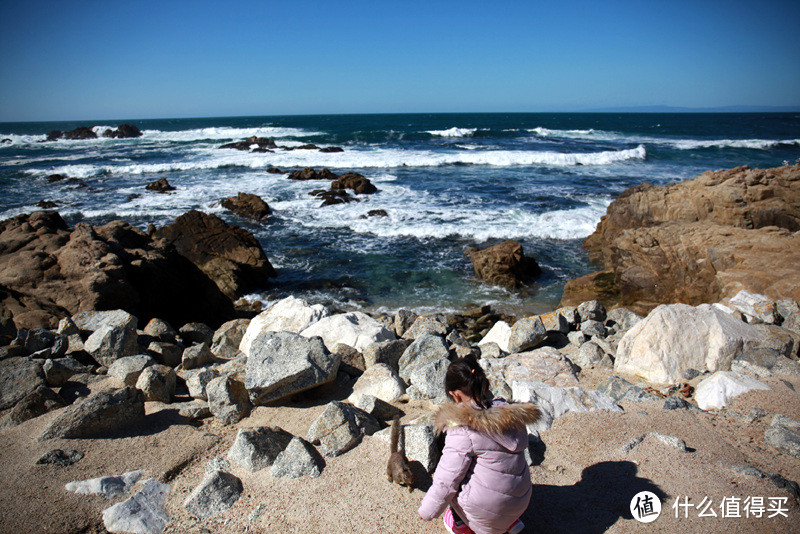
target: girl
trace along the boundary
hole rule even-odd
[[[489,383],[482,369],[474,358],[458,358],[450,364],[445,377],[445,390],[454,403],[441,407],[436,417],[436,430],[446,432],[445,443],[441,458],[433,477],[433,483],[423,500],[418,511],[421,518],[428,521],[444,513],[444,523],[450,534],[501,534],[507,532],[514,534],[522,531],[523,525],[519,519],[529,504],[532,488],[528,465],[523,454],[528,444],[527,424],[535,423],[540,418],[540,411],[535,404],[510,405],[501,399],[490,400]]]

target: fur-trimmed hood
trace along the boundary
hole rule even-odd
[[[526,425],[536,423],[541,417],[542,413],[536,404],[529,403],[521,404],[507,404],[502,401],[494,401],[491,407],[487,409],[481,409],[465,404],[447,404],[439,409],[435,418],[435,425],[437,432],[441,433],[447,427],[465,426],[474,431],[494,435],[501,435],[512,431],[524,429]]]

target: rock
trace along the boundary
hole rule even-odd
[[[331,190],[341,190],[350,189],[356,194],[371,194],[375,193],[379,190],[373,185],[369,179],[358,173],[349,172],[339,176],[338,178],[331,183]]]
[[[70,449],[66,450],[58,449],[54,449],[49,451],[39,458],[36,462],[37,465],[43,465],[47,464],[51,465],[55,465],[59,467],[66,467],[78,462],[84,457],[84,453],[79,451]]]
[[[392,419],[396,416],[402,415],[402,411],[398,408],[372,395],[366,394],[356,394],[347,399],[356,407],[371,415],[377,419],[386,421]]]
[[[109,368],[107,374],[117,379],[125,385],[130,386],[135,386],[139,377],[144,369],[155,364],[155,360],[149,356],[145,355],[135,355],[121,358],[113,362]]]
[[[769,324],[775,324],[779,321],[775,302],[764,295],[753,294],[745,290],[741,290],[729,301],[729,305],[746,316],[749,322],[761,322]]]
[[[403,339],[393,340],[370,344],[366,347],[363,354],[365,369],[380,363],[387,364],[395,370],[399,370],[399,361],[405,351],[412,343],[410,340]]]
[[[330,316],[321,319],[302,331],[300,335],[306,337],[320,337],[330,352],[340,343],[348,345],[363,353],[364,349],[370,344],[395,339],[394,334],[385,328],[376,320],[361,312],[348,313]]]
[[[800,458],[800,423],[778,413],[773,419],[770,427],[765,433],[765,441],[783,452],[796,458]]]
[[[320,148],[319,151],[323,153],[337,153],[344,152],[344,148],[333,146],[328,147]]]
[[[615,282],[616,299],[645,313],[659,303],[683,302],[695,305],[704,302],[715,302],[744,290],[774,298],[798,298],[800,274],[788,267],[797,264],[800,257],[797,246],[800,215],[797,208],[800,197],[800,165],[768,169],[750,169],[746,167],[706,173],[688,181],[657,188],[646,184],[629,189],[612,202],[594,234],[584,242],[592,260],[604,263]],[[564,296],[570,292],[568,283]]]
[[[769,377],[773,376],[773,372],[764,367],[742,360],[737,359],[732,362],[731,370],[738,373],[755,377],[756,379]]]
[[[436,404],[443,404],[447,399],[444,387],[444,378],[451,361],[444,357],[415,367],[409,376],[409,383],[418,389],[421,398],[435,399]]]
[[[599,321],[593,320],[587,320],[582,322],[580,326],[580,331],[587,336],[592,337],[596,336],[600,337],[604,337],[606,334],[606,329],[603,323]]]
[[[204,323],[193,322],[183,325],[179,330],[180,336],[185,343],[190,344],[211,344],[213,338],[214,330]]]
[[[167,179],[163,177],[155,181],[148,183],[145,188],[146,190],[153,191],[160,193],[166,193],[177,189],[169,183]]]
[[[332,352],[340,356],[341,361],[339,370],[342,371],[346,369],[348,374],[354,376],[359,376],[366,369],[363,356],[359,351],[348,345],[339,342],[334,348]]]
[[[601,348],[595,343],[590,341],[583,344],[570,358],[571,361],[582,368],[592,367],[600,363],[606,355],[602,348]]]
[[[401,426],[405,442],[406,456],[412,462],[420,462],[423,468],[428,472],[432,472],[438,463],[441,451],[441,446],[438,442],[436,433],[433,425],[425,423],[415,422]],[[391,427],[374,434],[389,445],[390,441]]]
[[[157,318],[152,318],[147,324],[144,329],[144,333],[158,341],[169,343],[176,343],[178,340],[178,332],[167,322]]]
[[[758,330],[709,305],[701,305],[696,308],[682,304],[660,306],[625,334],[618,346],[614,369],[618,372],[637,376],[654,384],[673,384],[681,380],[683,371],[689,368],[706,369],[710,371],[729,370],[732,360],[740,355],[745,341],[759,341],[764,337]]]
[[[110,476],[106,476],[80,481],[70,482],[65,485],[65,489],[83,495],[98,494],[102,494],[110,498],[118,495],[127,493],[141,477],[143,473],[142,469],[123,473],[122,475]]]
[[[581,347],[587,340],[587,336],[583,332],[579,331],[568,332],[567,337],[569,342],[577,347]]]
[[[221,205],[225,208],[243,217],[251,219],[260,222],[265,221],[272,212],[267,203],[257,195],[240,192],[236,197],[229,197],[222,200]]]
[[[56,140],[63,137],[64,133],[63,131],[58,130],[54,130],[47,133],[47,137],[46,139],[47,141],[51,141]]]
[[[547,332],[542,321],[537,315],[533,317],[524,318],[517,321],[513,326],[510,331],[508,346],[508,352],[512,353],[523,352],[534,348],[545,340],[547,336]]]
[[[787,358],[797,358],[800,350],[800,336],[789,330],[775,325],[765,324],[754,324],[753,327],[764,335],[758,340],[748,340],[744,346],[743,353],[761,350],[762,349],[770,349]]]
[[[408,381],[411,375],[416,369],[429,363],[449,356],[449,350],[443,338],[437,335],[429,334],[424,334],[420,336],[405,350],[398,363],[399,369],[399,376],[404,380]]]
[[[323,306],[318,304],[310,306],[303,300],[290,296],[274,304],[268,309],[253,318],[246,330],[238,349],[246,355],[250,355],[250,347],[254,339],[263,333],[284,331],[288,332],[299,333],[322,319],[329,316],[329,311]]]
[[[692,409],[696,410],[697,408],[685,400],[679,397],[670,396],[666,398],[664,404],[662,408],[667,410],[686,409]]]
[[[328,353],[320,338],[316,337],[307,338],[290,332],[268,332],[259,335],[252,343],[247,363],[245,384],[253,404],[262,404],[280,399],[335,380],[340,361],[340,355]]]
[[[159,364],[155,364],[144,368],[136,382],[136,388],[140,390],[144,393],[146,401],[156,401],[164,403],[170,403],[175,392],[176,382],[176,374],[172,368]]]
[[[249,414],[251,405],[249,400],[248,393],[243,383],[229,376],[221,376],[211,380],[206,386],[206,393],[211,413],[225,425],[234,424]]]
[[[702,374],[701,372],[696,369],[692,368],[686,368],[682,373],[683,378],[687,380],[691,380]]]
[[[761,382],[735,372],[727,371],[717,371],[700,382],[696,387],[694,397],[699,407],[704,410],[714,409],[718,410],[724,408],[731,398],[755,389],[766,390],[771,389]]]
[[[103,510],[103,520],[106,530],[111,533],[126,532],[134,532],[138,534],[161,534],[169,522],[169,517],[165,507],[165,501],[171,489],[168,485],[159,483],[156,479],[152,478],[147,480],[139,491],[128,499]]]
[[[22,328],[55,327],[61,318],[78,315],[87,310],[111,310],[122,309],[145,322],[153,317],[160,317],[174,324],[194,320],[207,320],[215,324],[233,316],[232,304],[201,271],[174,250],[154,242],[139,229],[121,221],[114,221],[102,226],[91,226],[86,223],[77,223],[71,230],[56,212],[36,212],[30,215],[22,215],[0,222],[0,309],[3,315],[12,317],[17,326]]]
[[[210,278],[225,295],[232,299],[263,287],[267,279],[278,276],[267,258],[260,244],[252,234],[236,226],[228,225],[218,217],[195,210],[191,210],[178,218],[171,224],[150,232],[152,239],[174,246],[178,252],[193,263]]]
[[[107,129],[103,134],[104,137],[121,138],[137,138],[142,136],[142,133],[136,126],[128,124],[120,124],[116,130]]]
[[[403,333],[403,338],[409,340],[414,340],[425,334],[432,334],[442,336],[446,336],[448,329],[445,316],[440,314],[426,315],[417,317],[409,328]]]
[[[0,410],[4,410],[12,407],[32,393],[40,386],[45,386],[45,376],[41,363],[22,357],[11,357],[0,361]]]
[[[240,497],[243,490],[243,486],[241,480],[235,476],[225,471],[216,470],[206,474],[199,484],[184,501],[183,506],[193,515],[201,519],[207,519],[219,515],[232,507]]]
[[[395,401],[405,393],[406,389],[405,385],[393,368],[386,364],[378,363],[368,368],[358,379],[353,387],[353,391],[348,400],[356,404],[358,398],[365,395],[372,396],[388,403]]]
[[[138,337],[136,331],[126,327],[113,327],[104,325],[99,328],[85,341],[84,345],[85,349],[99,365],[108,367],[118,359],[139,354]]]
[[[63,138],[71,140],[78,140],[93,139],[97,138],[97,134],[89,127],[79,127],[73,130],[64,132],[63,134]]]
[[[217,357],[230,359],[235,357],[240,353],[239,347],[247,329],[251,321],[248,319],[236,319],[227,322],[220,326],[214,333],[212,339],[211,352]]]
[[[338,176],[326,168],[322,169],[321,171],[317,171],[312,168],[305,168],[299,171],[294,171],[289,174],[288,179],[293,180],[307,181],[310,180],[335,180],[339,178]]]
[[[677,437],[669,435],[665,435],[657,432],[650,432],[649,434],[657,439],[664,444],[668,446],[679,450],[683,452],[687,452],[687,447],[685,441]]]
[[[511,328],[505,321],[497,321],[494,325],[478,344],[481,347],[489,343],[494,343],[498,345],[501,350],[507,353],[510,352],[509,348],[511,332]]]
[[[541,270],[534,259],[526,257],[520,244],[515,241],[509,240],[483,250],[472,248],[467,249],[466,253],[470,256],[477,277],[487,283],[513,289],[518,288],[539,275]]]
[[[209,400],[206,391],[207,386],[211,381],[219,376],[218,371],[208,368],[203,368],[182,373],[190,395],[193,399],[204,400]]]
[[[415,313],[401,308],[395,315],[394,320],[394,329],[397,336],[400,337],[405,338],[404,334],[414,323],[419,316]]]
[[[134,388],[127,386],[120,389],[114,389],[97,393],[87,398],[82,402],[73,404],[60,413],[47,427],[39,439],[66,438],[85,438],[96,437],[128,428],[144,419],[144,396],[141,392]]]
[[[580,303],[577,309],[577,312],[581,322],[594,321],[605,322],[607,315],[605,308],[600,301],[596,300]]]
[[[4,346],[10,344],[13,340],[17,338],[18,331],[12,319],[5,317],[0,317],[0,346]]]
[[[182,359],[183,349],[179,346],[171,343],[157,342],[153,342],[148,345],[147,351],[153,358],[157,362],[170,367],[176,367],[181,363]]]
[[[214,355],[211,351],[207,343],[200,343],[184,349],[182,356],[182,367],[187,370],[198,368],[214,362]]]
[[[313,478],[319,477],[325,465],[325,461],[311,444],[299,437],[294,437],[286,447],[277,457],[272,465],[270,472],[271,476],[278,478],[300,478],[306,476]]]
[[[78,313],[70,318],[71,321],[79,331],[84,332],[93,333],[104,326],[112,328],[127,328],[132,330],[136,330],[137,324],[137,318],[130,313],[122,309],[116,309],[107,311],[89,311]],[[65,323],[65,328],[69,329],[69,323]]]
[[[63,407],[66,405],[63,399],[49,388],[40,384],[36,389],[21,400],[9,411],[1,426],[14,426],[49,412]]]
[[[512,389],[512,398],[514,402],[536,402],[543,413],[543,418],[533,427],[540,432],[550,428],[554,419],[566,413],[573,412],[587,412],[600,410],[613,411],[623,411],[609,396],[597,391],[586,391],[579,387],[557,387],[541,383],[521,382],[513,381],[511,385]]]
[[[557,332],[567,335],[569,332],[569,323],[563,314],[557,311],[539,316],[547,332]]]
[[[641,316],[625,308],[620,307],[613,309],[607,313],[606,320],[606,326],[610,332],[616,333],[620,332],[623,333],[629,330],[643,319]]]
[[[190,402],[176,403],[172,403],[172,408],[178,410],[178,415],[191,421],[198,421],[212,416],[208,403],[197,401],[188,401]]]
[[[511,355],[496,361],[496,365],[502,368],[502,373],[505,380],[510,385],[514,382],[539,382],[557,386],[572,386],[578,384],[574,369],[567,359],[555,349],[551,347],[543,347],[532,351]]]
[[[252,150],[254,152],[268,152],[272,149],[278,148],[276,144],[272,139],[254,136],[252,136],[243,141],[225,144],[219,147],[222,149],[236,149],[244,151]],[[255,149],[252,145],[256,145]]]
[[[306,439],[314,444],[318,444],[323,455],[329,457],[335,457],[349,450],[359,443],[363,435],[371,435],[380,428],[378,422],[368,414],[352,406],[336,401],[332,401],[310,427]]]
[[[271,466],[277,457],[287,446],[293,438],[293,435],[278,427],[256,427],[245,429],[240,429],[234,442],[227,455],[228,460],[251,472],[255,472],[265,468]]]
[[[796,313],[800,313],[800,305],[797,301],[789,299],[779,299],[776,303],[776,310],[781,321],[785,321],[791,314]]]
[[[376,218],[388,218],[389,214],[385,210],[381,209],[374,210],[370,210],[367,214],[359,216],[359,219],[366,219],[375,217]]]
[[[67,358],[47,359],[43,365],[43,369],[45,376],[46,383],[52,387],[60,387],[75,374],[85,373],[90,372],[90,369],[84,366],[74,358],[68,357]]]

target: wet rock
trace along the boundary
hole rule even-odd
[[[510,240],[483,250],[469,248],[466,252],[470,257],[474,267],[476,276],[480,279],[490,284],[513,289],[519,288],[539,275],[541,270],[536,261],[525,256],[522,246],[515,241]]]
[[[128,386],[121,389],[105,391],[93,395],[81,402],[69,406],[54,419],[41,435],[40,440],[55,438],[82,438],[95,437],[125,429],[143,420],[145,414],[144,409],[144,395],[136,389]]]
[[[103,519],[104,525],[108,532],[114,533],[119,532],[135,532],[139,534],[161,534],[169,522],[169,517],[165,507],[166,498],[170,491],[170,487],[152,478],[147,480],[138,492],[123,502],[115,504],[103,511]]]
[[[263,199],[256,195],[239,192],[236,197],[229,197],[222,200],[221,205],[225,208],[243,217],[251,219],[260,222],[265,221],[272,212],[268,205]]]
[[[270,472],[271,476],[278,478],[300,478],[306,476],[313,478],[319,477],[325,464],[324,460],[313,445],[299,437],[294,437],[286,447],[277,457],[272,465]]]
[[[337,153],[344,152],[344,149],[340,147],[335,146],[332,146],[328,147],[320,148],[319,151],[323,153]]]
[[[176,188],[170,184],[166,178],[161,178],[157,180],[149,183],[145,187],[146,190],[161,193],[165,193],[176,190]]]
[[[89,127],[79,127],[73,130],[64,132],[63,137],[64,139],[73,140],[78,140],[93,139],[97,138],[97,134]]]
[[[240,497],[244,487],[240,479],[225,471],[215,470],[205,475],[200,483],[185,500],[183,506],[193,515],[201,519],[206,519],[217,516],[231,508]]]
[[[405,393],[406,387],[404,383],[393,368],[386,364],[378,363],[370,367],[361,375],[353,386],[353,392],[349,398],[350,401],[356,404],[358,397],[366,395],[375,397],[388,403],[395,401]]]
[[[367,214],[359,216],[359,219],[378,218],[388,218],[389,214],[385,210],[381,209],[374,210],[370,210]]]
[[[339,177],[327,168],[317,171],[312,168],[305,168],[301,170],[291,172],[288,177],[291,180],[298,180],[302,181],[315,180],[335,180]]]
[[[293,435],[278,427],[256,427],[245,429],[240,429],[234,442],[227,455],[228,460],[251,472],[255,472],[272,465],[278,456],[292,440]]]
[[[370,180],[357,173],[350,172],[342,175],[332,182],[331,186],[331,190],[343,190],[347,189],[351,190],[356,194],[372,194],[378,191],[376,187],[372,184]]]

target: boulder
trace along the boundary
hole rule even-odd
[[[112,533],[123,532],[134,532],[138,534],[161,534],[169,522],[169,516],[166,510],[165,502],[171,488],[153,478],[144,481],[143,487],[135,494],[126,500],[116,504],[104,510],[102,515],[104,525],[107,531]]]
[[[41,363],[22,357],[11,357],[0,361],[0,411],[10,408],[33,392],[40,386],[45,386],[45,376]]]
[[[293,435],[278,427],[253,427],[239,430],[236,438],[227,455],[228,460],[251,472],[255,472],[272,465],[278,456],[292,440]]]
[[[249,414],[251,406],[249,399],[248,393],[243,383],[230,376],[220,376],[209,381],[205,389],[211,413],[219,420],[226,425],[234,424]]]
[[[543,412],[543,416],[539,422],[533,426],[539,432],[548,429],[556,418],[570,412],[588,412],[601,410],[610,411],[623,411],[609,396],[597,391],[587,391],[579,387],[558,387],[540,383],[511,382],[512,392],[512,398],[514,402],[535,402]]]
[[[768,169],[750,169],[745,167],[705,173],[685,182],[659,187],[644,184],[628,189],[612,202],[596,230],[584,243],[592,260],[603,263],[611,280],[610,297],[637,311],[647,312],[660,303],[682,302],[694,305],[733,297],[742,290],[776,299],[783,298],[800,299],[800,272],[791,267],[800,263],[800,236],[796,233],[800,226],[800,165]],[[574,293],[568,282],[562,303],[573,302],[568,297]]]
[[[185,382],[190,395],[193,399],[204,400],[208,400],[206,389],[210,382],[219,376],[218,370],[209,368],[203,368],[182,373],[182,376]]]
[[[340,343],[348,345],[363,353],[364,349],[370,344],[395,339],[394,334],[388,330],[376,320],[361,312],[352,312],[323,318],[302,331],[300,335],[307,337],[320,337],[330,352]]]
[[[618,346],[614,369],[618,372],[633,375],[655,384],[672,384],[681,381],[684,370],[691,368],[711,371],[729,370],[732,361],[742,353],[745,342],[758,342],[764,337],[759,331],[713,306],[705,305],[694,307],[683,304],[660,305],[644,319],[625,334]]]
[[[21,400],[10,410],[0,426],[0,427],[17,425],[34,418],[54,410],[64,407],[66,404],[62,398],[52,390],[46,386],[40,385],[36,389]]]
[[[323,318],[329,316],[329,311],[323,306],[319,304],[311,306],[300,299],[291,296],[277,302],[251,320],[239,345],[239,350],[246,355],[250,355],[250,346],[255,338],[263,333],[285,331],[298,334]]]
[[[580,324],[580,331],[589,337],[595,337],[593,336],[604,337],[606,334],[606,330],[605,326],[602,322],[594,320],[586,320]]]
[[[158,342],[151,342],[147,348],[147,353],[153,357],[157,362],[170,367],[177,367],[182,361],[183,348],[180,346],[172,343]]]
[[[45,374],[45,378],[48,385],[52,387],[60,387],[74,375],[77,374],[90,372],[90,368],[87,368],[75,359],[70,357],[65,358],[47,359],[43,365],[43,370]]]
[[[256,195],[239,192],[236,197],[229,197],[222,200],[221,205],[225,208],[233,212],[242,217],[251,219],[260,222],[265,221],[272,212],[268,205],[263,199]]]
[[[210,345],[213,338],[214,330],[204,323],[193,322],[183,325],[179,330],[180,336],[184,343],[189,344],[200,344],[205,343]]]
[[[604,322],[608,316],[605,308],[601,302],[597,300],[592,300],[581,303],[577,308],[577,313],[581,323],[588,321],[595,321]]]
[[[400,378],[407,381],[415,370],[427,364],[449,356],[449,350],[443,338],[437,335],[429,334],[423,334],[416,339],[405,351],[398,362]]]
[[[377,192],[378,190],[371,181],[360,174],[352,172],[348,172],[339,176],[338,178],[331,183],[331,190],[341,190],[350,189],[356,194],[372,194]]]
[[[405,338],[404,334],[414,323],[418,317],[416,313],[401,308],[395,315],[394,320],[394,331],[397,336]]]
[[[276,143],[272,139],[254,136],[252,136],[243,141],[225,144],[219,147],[222,149],[235,149],[244,151],[248,151],[252,149],[253,152],[268,152],[277,147]]]
[[[139,377],[144,369],[157,363],[156,361],[148,355],[135,355],[121,358],[113,362],[108,369],[107,375],[116,378],[125,385],[130,386],[135,386]]]
[[[340,355],[329,353],[321,339],[317,337],[308,338],[289,332],[268,332],[259,335],[252,343],[247,361],[245,385],[254,404],[261,404],[278,400],[334,380],[340,363]]]
[[[73,130],[64,132],[63,134],[63,138],[71,140],[77,140],[94,139],[98,137],[94,130],[88,127],[78,127]]]
[[[412,342],[405,339],[393,340],[370,344],[364,350],[363,356],[365,369],[380,363],[387,364],[395,370],[399,370],[399,361],[405,351]]]
[[[659,400],[657,396],[644,390],[617,376],[611,376],[598,385],[597,391],[605,394],[615,402],[629,401],[636,402]],[[682,400],[675,397],[669,397],[668,399]]]
[[[763,295],[754,294],[742,289],[728,301],[729,305],[743,314],[748,320],[748,322],[760,322],[770,324],[776,324],[779,318],[775,301]]]
[[[155,401],[165,403],[170,403],[175,392],[176,384],[176,376],[175,372],[172,368],[159,364],[155,364],[144,368],[136,382],[136,388],[140,390],[144,393],[146,401]]]
[[[103,137],[118,138],[137,138],[143,135],[141,131],[136,126],[128,124],[120,124],[116,130],[106,129],[103,134]]]
[[[178,340],[178,332],[167,322],[157,318],[153,318],[148,322],[143,331],[147,335],[158,341],[170,343],[176,343]]]
[[[602,348],[592,341],[582,344],[578,350],[572,354],[569,358],[573,363],[583,368],[587,368],[592,367],[600,363],[606,355]]]
[[[404,331],[403,338],[408,340],[412,340],[416,339],[424,334],[432,334],[442,336],[447,335],[448,327],[445,316],[441,314],[435,314],[431,315],[417,316],[411,326]]]
[[[451,361],[444,357],[423,364],[416,367],[409,375],[409,383],[415,387],[421,398],[434,399],[437,404],[443,404],[447,399],[444,387],[444,378]]]
[[[17,328],[12,319],[5,317],[0,317],[0,346],[5,346],[11,343],[15,339],[17,338],[18,332]]]
[[[293,437],[286,447],[275,459],[270,471],[271,476],[278,478],[300,478],[306,476],[313,478],[319,477],[326,463],[315,447],[300,437]]]
[[[704,410],[718,410],[724,408],[732,398],[752,390],[769,390],[768,386],[754,379],[736,372],[728,371],[717,371],[701,381],[696,387],[694,397],[699,407]]]
[[[243,486],[241,480],[228,472],[220,470],[213,470],[207,473],[199,485],[195,487],[183,503],[184,508],[199,519],[207,519],[219,515],[232,507],[238,500],[243,490]]]
[[[217,357],[229,359],[234,358],[239,354],[239,347],[247,329],[251,321],[250,319],[236,319],[227,322],[220,326],[214,333],[212,338],[211,351]]]
[[[121,475],[104,476],[85,480],[70,482],[65,485],[65,489],[81,495],[102,494],[109,498],[128,493],[133,486],[138,482],[144,472],[141,470],[125,472]]]
[[[181,324],[190,320],[202,320],[218,324],[234,315],[232,304],[202,272],[174,249],[154,242],[139,229],[121,221],[114,221],[102,226],[91,226],[86,223],[78,223],[70,229],[57,213],[44,211],[0,221],[0,313],[13,318],[20,328],[56,327],[60,318],[78,315],[86,310],[115,310],[122,309],[145,322],[154,317],[160,317],[173,324]]]
[[[547,331],[540,317],[534,316],[518,320],[511,328],[508,344],[508,352],[512,353],[523,352],[534,348],[543,342],[547,337]]]
[[[609,332],[616,333],[620,332],[624,333],[640,322],[644,318],[625,308],[620,307],[611,310],[607,313],[606,322],[606,326]]]
[[[354,376],[360,375],[366,368],[363,355],[357,350],[345,344],[339,343],[334,348],[332,352],[339,355],[341,359],[340,370],[347,370],[347,373]]]
[[[539,275],[541,270],[536,261],[525,256],[522,246],[516,241],[509,240],[483,250],[472,248],[467,249],[466,253],[470,256],[477,277],[490,284],[513,289],[519,288]]]
[[[348,400],[356,404],[356,399],[365,395],[372,396],[388,403],[395,401],[405,393],[406,389],[405,385],[393,368],[386,364],[378,363],[368,368],[358,379],[353,387],[353,391]]]
[[[79,313],[71,317],[70,320],[79,331],[91,334],[104,326],[112,328],[127,328],[135,331],[137,327],[137,318],[133,315],[123,309],[114,309],[116,310],[98,311],[91,310]],[[69,329],[71,324],[65,323],[65,328]]]
[[[340,177],[326,168],[318,171],[312,168],[305,168],[301,170],[291,172],[288,177],[291,180],[307,181],[310,180],[335,180]]]
[[[412,462],[419,462],[427,472],[432,472],[438,463],[441,451],[441,447],[435,430],[433,424],[415,423],[402,425],[402,430],[405,442],[405,450],[407,458]],[[388,445],[390,441],[391,427],[375,434]]]
[[[236,226],[228,225],[218,217],[194,210],[178,217],[172,224],[151,231],[150,236],[155,240],[174,246],[177,251],[192,262],[215,283],[220,290],[231,299],[264,287],[267,280],[277,275],[256,238],[250,233]]]
[[[539,382],[557,386],[574,386],[578,384],[574,369],[567,359],[555,349],[551,347],[543,347],[533,351],[515,354],[497,360],[491,361],[492,367],[501,369],[504,380],[509,384],[515,382]]]
[[[507,323],[503,321],[497,321],[494,325],[478,344],[481,347],[490,343],[495,343],[503,352],[510,353],[509,347],[511,332],[511,326]]]
[[[306,438],[310,442],[319,446],[323,456],[334,457],[346,452],[358,444],[363,436],[375,433],[380,427],[378,422],[370,415],[350,405],[336,401],[332,401],[312,424]]]
[[[145,415],[144,406],[144,395],[141,391],[129,386],[119,389],[99,392],[87,398],[82,402],[76,403],[64,409],[47,427],[39,439],[64,438],[82,438],[97,437],[125,429],[143,420]]]
[[[187,370],[198,368],[214,362],[214,355],[210,349],[208,343],[202,343],[193,345],[184,349],[182,356],[182,367]]]
[[[398,408],[379,398],[368,394],[355,394],[347,399],[356,407],[371,415],[377,419],[386,421],[402,415],[402,411]]]
[[[566,335],[570,330],[570,326],[565,316],[558,311],[556,311],[539,316],[547,332],[558,332]]]
[[[800,423],[781,414],[776,414],[773,419],[770,426],[765,433],[765,441],[783,452],[796,458],[800,459]]]
[[[138,336],[135,330],[127,327],[102,325],[87,338],[84,344],[85,349],[99,365],[109,367],[118,359],[139,354]]]

